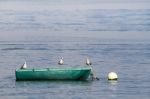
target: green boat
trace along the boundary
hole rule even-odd
[[[73,68],[51,68],[37,69],[39,68],[35,69],[36,68],[30,69],[16,69],[15,72],[16,77],[16,81],[24,81],[39,80],[87,80],[90,75],[91,71],[92,68],[90,67],[84,67],[78,68],[80,67],[76,68],[75,67]]]

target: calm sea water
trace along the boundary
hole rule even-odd
[[[98,99],[100,98],[105,99],[114,99],[116,98],[129,99],[133,98],[140,99],[142,98],[147,99],[150,97],[149,93],[150,91],[150,86],[149,82],[150,82],[149,76],[150,76],[149,70],[150,60],[149,61],[150,55],[150,44],[148,43],[145,44],[141,43],[130,43],[132,44],[124,43],[120,43],[104,42],[96,40],[86,42],[82,40],[75,41],[77,40],[71,41],[60,41],[40,42],[34,41],[36,42],[27,41],[19,42],[21,41],[16,42],[0,41],[0,54],[1,52],[0,65],[1,69],[0,70],[0,99],[6,98],[17,99],[21,98],[28,99],[39,98],[37,99],[46,98],[50,98],[57,99],[61,98],[68,99],[91,99],[89,98]],[[58,67],[57,62],[59,56],[63,56],[65,61],[65,66],[71,67],[84,66],[86,56],[89,56],[92,60],[93,64],[93,68],[95,72],[100,79],[99,81],[32,81],[15,82],[15,69],[20,67],[21,64],[26,60],[29,68],[36,67],[40,67],[44,68],[51,67]],[[114,71],[118,73],[119,79],[117,82],[108,82],[106,77],[109,72]]]
[[[0,99],[45,99],[49,98],[56,99],[123,99],[149,99],[150,87],[150,45],[148,36],[146,40],[141,36],[135,34],[150,33],[150,9],[111,9],[85,8],[80,6],[80,8],[73,6],[67,7],[63,4],[59,5],[58,1],[52,2],[46,0],[43,2],[26,1],[10,0],[5,1],[3,0],[0,3],[0,56]],[[15,69],[18,68],[26,61],[29,69],[39,67],[43,68],[52,67],[58,67],[57,62],[60,56],[64,56],[65,66],[70,67],[77,67],[84,66],[86,56],[90,57],[93,63],[93,68],[96,74],[101,79],[98,81],[29,81],[15,82]],[[118,72],[119,80],[115,82],[111,82],[107,81],[107,74],[112,71]],[[124,35],[126,33],[135,35]]]

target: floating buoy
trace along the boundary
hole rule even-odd
[[[114,72],[110,72],[108,75],[108,80],[117,80],[118,78],[117,74]]]

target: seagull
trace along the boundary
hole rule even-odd
[[[21,69],[26,69],[27,67],[26,61],[21,67]]]
[[[92,64],[89,58],[86,58],[86,65],[92,65]]]
[[[62,56],[58,62],[59,65],[63,65],[64,61],[63,62],[63,58]]]

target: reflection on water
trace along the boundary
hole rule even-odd
[[[108,81],[112,86],[116,86],[118,81],[116,80],[110,80]]]
[[[87,87],[91,85],[92,83],[92,81],[19,81],[15,82],[16,87],[21,88],[32,88],[30,87],[35,88],[60,88],[58,87],[63,86],[67,85],[71,87],[72,85],[72,87],[79,86],[87,86]]]

